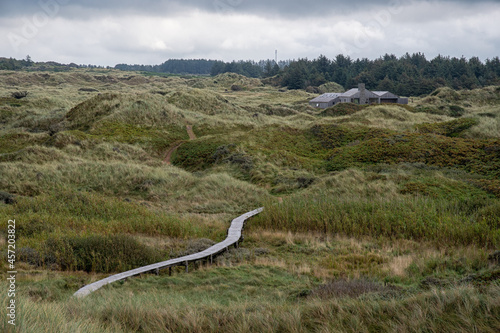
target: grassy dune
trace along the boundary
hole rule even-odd
[[[342,104],[326,110],[312,109],[307,103],[314,95],[301,91],[284,91],[235,74],[206,77],[149,76],[110,70],[74,70],[63,73],[41,72],[3,72],[0,76],[0,245],[2,275],[7,271],[6,250],[7,220],[16,219],[18,332],[423,332],[497,332],[500,328],[500,270],[497,253],[500,245],[500,87],[490,87],[465,92],[442,88],[425,97],[411,98],[409,106],[381,105],[364,107]],[[248,222],[242,246],[216,258],[215,266],[200,266],[187,276],[180,267],[170,276],[162,271],[159,276],[148,275],[109,286],[80,301],[70,297],[78,288],[113,273],[201,250],[224,238],[231,218],[264,205],[264,212]],[[170,166],[163,163],[166,152],[177,145]],[[190,141],[185,125],[191,125],[197,138]],[[27,98],[14,99],[12,92],[28,91]],[[3,319],[0,330],[13,331]],[[4,309],[8,300],[6,295],[0,298]]]

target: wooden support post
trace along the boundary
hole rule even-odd
[[[187,274],[189,271],[188,262],[187,260],[185,263],[185,270]]]
[[[155,273],[158,277],[159,274],[159,268],[156,268]]]
[[[211,253],[210,258],[210,264],[213,264],[213,256]]]

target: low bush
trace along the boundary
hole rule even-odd
[[[26,91],[16,91],[18,92],[13,92],[11,95],[13,98],[20,99],[24,98],[28,96],[28,92]]]
[[[332,171],[345,169],[349,167],[380,163],[395,164],[404,162],[415,163],[423,163],[435,166],[462,169],[468,172],[475,173],[491,177],[500,177],[500,157],[497,152],[500,142],[499,140],[472,140],[457,138],[451,138],[430,133],[406,133],[374,137],[355,145],[341,147],[334,150],[327,164],[327,168]]]
[[[216,153],[222,142],[219,139],[213,138],[212,139],[198,140],[186,142],[176,150],[172,158],[172,164],[176,166],[181,167],[190,171],[198,171],[207,169],[215,163],[217,157]]]
[[[4,161],[7,156],[2,156],[2,154],[15,152],[32,145],[45,143],[50,137],[46,134],[35,134],[29,133],[22,131],[16,131],[14,132],[0,134],[0,162]]]
[[[470,118],[464,118],[446,122],[440,123],[424,124],[420,124],[415,126],[416,130],[420,133],[430,133],[442,135],[450,137],[456,137],[473,126],[477,125],[480,122],[476,119]]]
[[[348,126],[332,124],[333,125],[314,125],[310,130],[313,135],[320,140],[323,147],[329,149],[340,147],[351,144],[359,143],[360,141],[364,141],[375,138],[387,136],[393,133],[392,131],[375,128],[371,128],[362,126]]]
[[[50,238],[46,240],[44,248],[44,263],[54,264],[59,268],[63,270],[82,270],[88,272],[97,272],[101,273],[120,272],[154,263],[165,259],[165,255],[162,251],[156,250],[139,243],[136,239],[131,236],[122,234],[116,235],[97,235],[70,237]]]
[[[368,105],[362,105],[351,103],[340,103],[332,107],[326,109],[319,114],[320,116],[329,117],[337,117],[342,116],[351,115],[360,111],[368,107]]]
[[[69,122],[68,127],[70,129],[76,129],[84,131],[88,130],[98,120],[112,113],[120,104],[120,95],[115,93],[107,93],[103,94],[99,94],[75,106],[66,114],[65,118]]]

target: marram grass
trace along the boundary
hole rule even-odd
[[[400,198],[392,200],[348,200],[342,200],[327,192],[293,196],[279,204],[268,204],[265,211],[254,220],[253,226],[265,229],[282,230],[289,230],[293,232],[302,232],[315,231],[327,234],[343,234],[354,237],[370,236],[394,239],[398,238],[466,246],[472,244],[483,247],[497,248],[500,244],[500,226],[490,216],[483,216],[479,212],[471,213],[458,201],[439,200],[422,197],[410,198]]]

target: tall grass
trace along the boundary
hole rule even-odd
[[[292,197],[280,204],[268,204],[265,211],[251,224],[265,229],[284,230],[295,232],[317,231],[327,234],[339,233],[351,236],[365,236],[409,239],[414,240],[424,240],[456,245],[467,245],[472,244],[494,248],[500,244],[500,229],[497,222],[469,213],[460,201],[451,201],[419,197],[390,200],[343,200],[328,193],[317,193]]]
[[[211,232],[203,224],[187,220],[175,214],[169,214],[163,211],[151,209],[133,202],[128,202],[114,198],[106,197],[95,193],[62,191],[51,195],[41,195],[34,198],[18,198],[16,204],[5,208],[0,212],[1,217],[15,216],[19,219],[18,228],[20,238],[48,235],[52,233],[69,233],[84,234],[88,233],[111,234],[121,233],[138,234],[153,236],[163,235],[168,237],[181,238],[201,236],[210,236]]]
[[[0,163],[0,187],[6,191],[25,196],[32,196],[64,191],[79,191],[94,192],[108,196],[145,200],[159,204],[174,212],[207,212],[208,207],[213,204],[211,213],[224,213],[233,214],[255,209],[266,196],[266,191],[257,187],[224,174],[210,174],[203,177],[197,177],[183,170],[171,166],[157,167],[150,167],[136,163],[89,161],[76,161],[64,163],[49,163],[41,165],[36,165],[21,163]]]
[[[212,285],[212,289],[204,290],[205,298],[181,291],[178,295],[168,293],[169,287],[165,290],[157,289],[150,293],[137,290],[126,293],[116,290],[102,290],[100,296],[64,302],[35,302],[28,298],[19,299],[17,332],[190,332],[373,332],[497,332],[500,327],[500,289],[497,284],[481,290],[468,286],[442,290],[434,289],[417,295],[401,293],[389,294],[373,293],[354,298],[347,297],[326,299],[310,297],[305,293],[281,293],[283,280],[276,285],[266,285],[262,288],[278,298],[274,299],[264,295],[254,296],[250,299],[235,298],[228,300],[217,296],[217,292],[227,293],[223,283]],[[3,322],[3,331],[9,332],[7,325]],[[259,276],[254,283],[263,282]]]
[[[6,333],[10,332],[35,333],[72,332],[79,333],[95,333],[100,332],[105,333],[118,331],[102,323],[97,322],[91,318],[87,318],[79,316],[70,308],[64,304],[46,303],[37,302],[25,297],[18,297],[16,311],[17,315],[16,322],[16,326],[9,325],[5,319],[0,320],[0,330]],[[6,308],[8,299],[2,296],[2,308]]]

